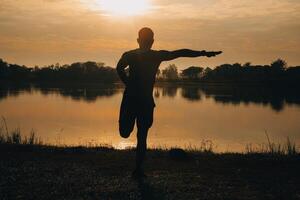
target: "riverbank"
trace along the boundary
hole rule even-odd
[[[134,167],[135,153],[134,149],[122,150],[117,150],[110,147],[61,147],[41,145],[19,144],[0,144],[0,199],[126,199],[259,199],[300,199],[300,153],[288,154],[281,154],[274,152],[257,153],[253,152],[243,153],[224,153],[218,154],[208,151],[187,150],[183,152],[179,150],[156,149],[148,151],[145,166],[145,171],[148,177],[144,182],[138,182],[132,179],[130,175]]]

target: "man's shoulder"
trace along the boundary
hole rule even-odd
[[[134,50],[129,50],[123,53],[123,55],[129,55],[143,53],[145,52],[141,51],[139,50],[141,49],[132,49]],[[150,53],[157,54],[163,53],[168,51],[164,50],[155,50],[152,49],[146,53]]]
[[[153,59],[159,59],[163,57],[169,53],[169,51],[163,50],[154,50],[150,49],[152,50],[146,52],[142,51],[139,49],[132,49],[134,50],[130,50],[123,53],[122,57],[126,59],[131,59],[137,57],[135,56],[143,55],[147,55],[153,57]]]
[[[132,49],[134,50],[130,50],[123,53],[123,56],[128,56],[136,54],[138,51],[138,49]]]
[[[163,50],[151,50],[151,53],[158,54],[164,53],[169,51]]]

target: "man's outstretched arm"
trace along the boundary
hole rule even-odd
[[[125,71],[125,69],[128,65],[128,63],[126,59],[126,56],[123,54],[117,65],[116,69],[119,76],[122,82],[126,85],[128,82],[128,77]]]
[[[161,56],[163,61],[166,61],[175,59],[181,57],[197,57],[201,56],[212,57],[222,53],[222,51],[208,51],[202,50],[204,51],[198,51],[187,49],[178,49],[180,50],[170,51],[160,51]]]

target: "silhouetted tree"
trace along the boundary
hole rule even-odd
[[[0,79],[2,79],[7,78],[8,74],[8,64],[4,61],[1,59],[0,60]]]
[[[247,62],[242,66],[245,68],[251,67],[251,62]]]
[[[35,80],[42,81],[58,80],[65,81],[93,81],[112,82],[117,81],[118,77],[115,69],[110,67],[104,66],[104,63],[99,63],[91,61],[83,62],[84,63],[77,62],[70,65],[62,65],[62,66],[58,63],[54,65],[51,65],[40,68],[37,65],[33,70]]]
[[[238,63],[232,64],[224,64],[217,66],[213,69],[208,67],[203,70],[203,68],[193,66],[183,70],[181,75],[190,79],[196,79],[200,81],[225,82],[254,83],[264,85],[291,85],[294,87],[300,87],[300,66],[293,67],[289,67],[285,61],[281,59],[277,59],[269,65],[253,65],[249,62],[242,65]],[[79,82],[88,82],[92,81],[97,82],[106,82],[110,83],[119,81],[119,78],[115,69],[104,64],[104,63],[91,61],[85,62],[77,62],[70,64],[60,65],[59,63],[42,67],[36,66],[32,68],[15,64],[10,64],[0,59],[0,80],[5,80],[19,82],[51,82],[60,81]],[[157,72],[157,78],[161,77],[167,80],[179,80],[177,66],[173,64],[162,70]],[[125,71],[129,74],[128,67]]]
[[[204,69],[204,77],[206,77],[210,75],[210,74],[213,70],[211,68],[207,67]]]
[[[287,65],[286,61],[285,61],[281,59],[278,59],[274,61],[271,63],[271,68],[273,71],[280,72],[284,71],[286,69]]]
[[[200,74],[202,73],[203,69],[202,67],[201,67],[192,66],[187,68],[183,70],[182,71],[182,76],[185,77],[186,77],[190,79],[195,79],[200,78]]]
[[[178,79],[178,72],[177,68],[175,64],[172,64],[170,65],[164,69],[162,70],[162,74],[164,78],[170,80],[174,80]]]

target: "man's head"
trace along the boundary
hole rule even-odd
[[[143,27],[145,28],[140,29],[138,34],[138,38],[137,41],[141,49],[150,50],[153,44],[154,40],[154,35],[153,31],[149,28],[147,27]]]

